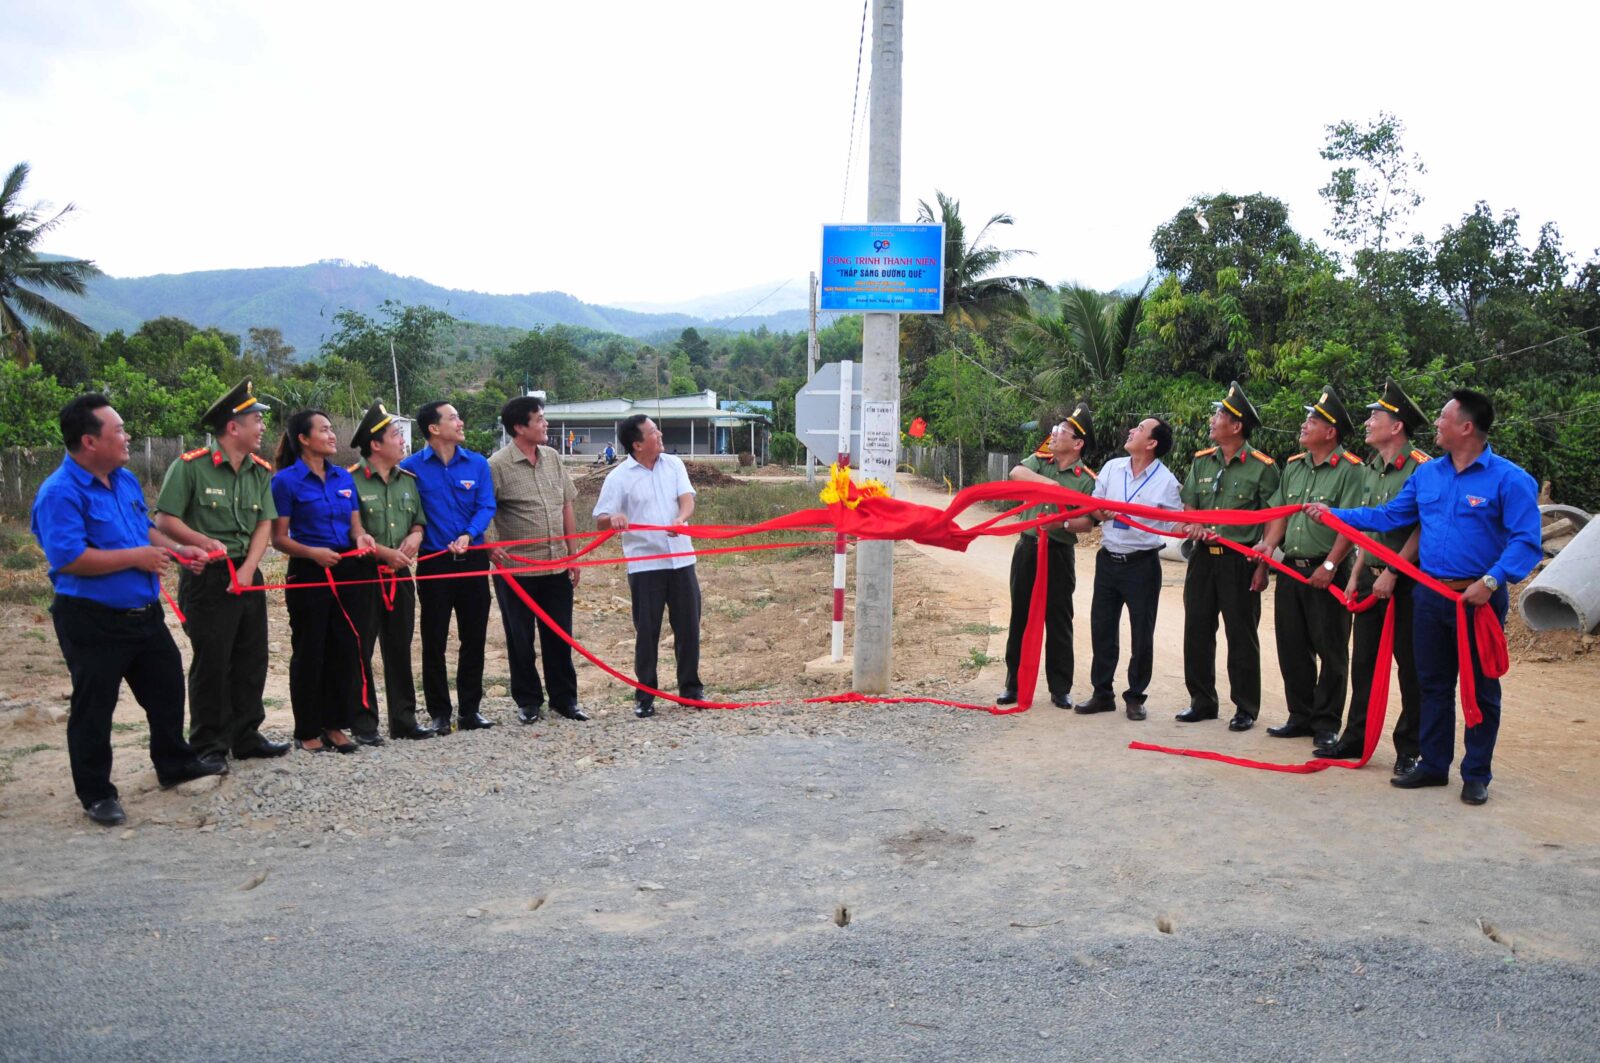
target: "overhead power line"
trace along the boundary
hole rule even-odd
[[[862,59],[864,52],[865,32],[871,0],[864,0],[858,47],[857,65],[853,95],[851,120],[843,189],[841,200],[840,221],[844,221],[856,134],[856,124],[860,94]]]

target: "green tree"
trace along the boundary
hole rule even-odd
[[[1105,295],[1081,286],[1065,285],[1059,291],[1059,316],[1033,316],[1015,326],[1011,336],[1024,353],[1048,366],[1035,377],[1035,384],[1047,402],[1069,405],[1084,374],[1097,383],[1113,381],[1123,370],[1127,352],[1137,337],[1137,329],[1143,313],[1145,288],[1130,296]]]
[[[93,330],[71,313],[36,290],[45,289],[83,296],[88,280],[102,273],[90,260],[41,258],[35,247],[43,237],[52,231],[76,208],[70,203],[51,217],[44,217],[50,208],[45,204],[22,205],[18,199],[30,173],[29,165],[23,161],[12,168],[0,189],[0,341],[18,364],[25,366],[33,360],[34,348],[25,317],[49,327],[81,337],[93,337]]]
[[[61,438],[58,416],[60,410],[72,396],[73,392],[60,384],[39,365],[24,366],[13,361],[0,359],[0,447],[19,446],[40,447],[61,445]]]
[[[1380,111],[1376,119],[1363,125],[1344,120],[1326,127],[1327,139],[1320,153],[1324,160],[1348,164],[1335,167],[1329,181],[1319,192],[1334,212],[1328,231],[1333,238],[1356,249],[1353,258],[1359,279],[1377,292],[1380,302],[1387,290],[1404,279],[1408,256],[1400,249],[1404,239],[1403,222],[1423,203],[1423,195],[1412,186],[1413,179],[1428,173],[1420,155],[1406,153],[1402,143],[1403,123],[1391,113]]]
[[[439,352],[439,333],[456,320],[445,312],[421,305],[404,305],[394,300],[385,300],[379,308],[380,320],[374,320],[354,309],[344,308],[335,315],[336,333],[322,345],[323,354],[333,354],[364,367],[374,381],[383,381],[398,387],[402,402],[412,400],[427,389],[431,375],[442,362]]]
[[[571,401],[585,394],[579,353],[570,333],[561,325],[548,328],[537,326],[510,346],[501,350],[495,357],[495,371],[502,388],[509,394],[522,394],[525,389],[545,390],[553,401]]]
[[[293,365],[294,347],[284,342],[281,329],[274,327],[253,327],[248,330],[248,341],[244,349],[244,356],[269,375],[278,376],[287,372]]]

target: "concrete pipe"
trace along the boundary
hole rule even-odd
[[[1519,601],[1519,612],[1531,630],[1570,628],[1589,634],[1600,624],[1600,521],[1590,521],[1526,588]]]
[[[1550,529],[1555,525],[1564,522],[1576,533],[1581,531],[1591,520],[1591,516],[1586,512],[1575,507],[1559,504],[1541,504],[1539,508],[1544,525],[1546,542],[1544,546],[1544,553],[1547,558],[1556,556],[1560,551],[1551,544]]]

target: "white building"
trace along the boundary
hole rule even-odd
[[[772,421],[764,414],[719,409],[716,392],[708,390],[692,395],[644,399],[611,398],[581,402],[545,404],[544,411],[550,427],[550,443],[564,454],[592,455],[601,453],[608,443],[616,448],[619,461],[625,454],[617,439],[617,425],[634,414],[650,416],[662,431],[666,451],[682,457],[725,457],[731,461],[740,450],[755,454],[758,462],[764,462]]]

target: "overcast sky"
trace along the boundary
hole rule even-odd
[[[844,199],[862,0],[449,3],[4,0],[4,62],[0,64],[1,166],[26,159],[34,171],[24,198],[79,206],[45,250],[91,257],[115,276],[354,259],[451,287],[506,293],[560,289],[592,302],[669,301],[801,277],[816,264],[820,222],[866,220],[865,128]],[[906,4],[902,219],[937,188],[960,199],[969,224],[1004,210],[1017,220],[996,242],[1037,252],[1018,271],[1110,287],[1151,267],[1150,233],[1196,193],[1267,193],[1287,201],[1299,231],[1323,240],[1324,125],[1390,110],[1406,123],[1405,144],[1428,164],[1416,228],[1430,236],[1480,200],[1520,211],[1529,241],[1551,219],[1582,262],[1600,245],[1592,51],[1600,18],[1588,4],[1119,4],[911,0]],[[871,27],[857,124],[864,127]]]

